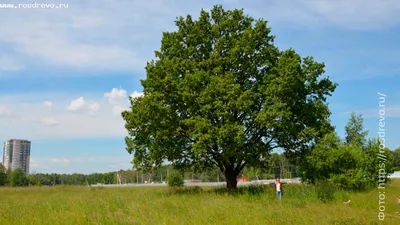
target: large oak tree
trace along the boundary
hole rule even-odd
[[[243,10],[225,10],[220,6],[216,6],[209,12],[202,10],[199,17],[196,21],[189,15],[185,18],[181,17],[176,20],[177,32],[163,32],[160,50],[155,52],[156,59],[146,63],[146,79],[142,80],[144,96],[131,99],[131,108],[122,113],[129,134],[126,138],[127,152],[134,154],[133,164],[137,168],[149,168],[158,166],[167,161],[178,167],[188,167],[199,169],[216,166],[225,174],[228,188],[237,188],[237,175],[246,166],[256,166],[264,160],[273,149],[280,148],[289,153],[300,153],[308,148],[319,138],[333,129],[328,118],[330,113],[325,99],[336,89],[336,84],[330,81],[328,77],[322,78],[324,71],[324,64],[315,62],[312,57],[301,57],[292,49],[281,51],[273,44],[274,38],[264,19],[256,20],[244,14]]]

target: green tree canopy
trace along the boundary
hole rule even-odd
[[[313,183],[323,180],[328,180],[337,187],[344,189],[358,191],[377,187],[378,182],[388,182],[388,176],[393,172],[394,162],[393,157],[394,153],[387,148],[381,150],[378,139],[366,139],[367,132],[363,128],[363,119],[361,115],[356,117],[353,112],[345,129],[349,131],[343,142],[336,133],[333,132],[326,135],[307,153],[301,164],[303,172],[303,180]],[[379,159],[384,157],[384,161]]]
[[[353,144],[361,146],[365,146],[367,138],[368,132],[367,130],[364,130],[363,123],[364,119],[363,119],[362,115],[357,115],[353,112],[352,112],[349,120],[346,126],[345,125],[346,136],[345,140],[347,144]]]
[[[0,163],[0,186],[3,186],[7,183],[8,177],[6,168],[3,166],[4,165]]]
[[[10,185],[13,187],[21,186],[25,186],[28,185],[28,180],[27,178],[21,169],[20,170],[19,168],[12,171],[10,177]]]
[[[130,109],[122,113],[129,134],[126,138],[127,152],[134,154],[134,166],[138,168],[150,168],[168,161],[177,167],[190,167],[199,169],[216,165],[225,175],[228,188],[236,188],[238,175],[245,166],[257,166],[273,149],[282,148],[288,153],[302,152],[327,132],[333,130],[328,119],[330,112],[325,100],[337,87],[328,77],[320,78],[324,71],[324,64],[315,62],[311,56],[303,58],[292,49],[281,51],[273,45],[274,38],[264,19],[256,20],[244,14],[243,10],[226,11],[220,6],[216,6],[209,12],[201,10],[199,19],[194,21],[190,15],[185,18],[181,17],[176,20],[177,32],[163,32],[160,50],[155,52],[156,59],[146,63],[146,79],[142,80],[144,96],[132,99]]]
[[[393,163],[395,168],[393,169],[397,170],[395,171],[400,170],[400,147],[396,149],[395,149],[393,153]]]

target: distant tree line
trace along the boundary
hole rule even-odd
[[[31,174],[27,176],[23,173],[21,169],[17,169],[13,171],[9,170],[6,170],[4,166],[0,163],[0,186],[13,186],[11,187],[20,186],[39,186],[44,185],[48,186],[57,185],[85,185],[97,183],[103,183],[110,184],[115,183],[116,179],[116,172],[103,173],[83,174],[75,174],[37,173]]]
[[[377,186],[382,180],[386,182],[390,173],[400,170],[400,147],[393,151],[387,148],[380,149],[380,142],[376,139],[367,139],[368,132],[364,130],[362,117],[353,113],[345,129],[347,134],[343,140],[335,133],[328,134],[322,139],[308,152],[296,158],[289,157],[284,154],[272,153],[265,158],[259,167],[246,167],[241,171],[251,180],[273,179],[278,176],[282,178],[288,178],[301,177],[303,181],[311,183],[328,182],[341,189],[354,190],[365,190]],[[210,167],[200,172],[194,170],[179,170],[170,165],[165,165],[149,170],[123,170],[105,173],[79,174],[34,173],[27,176],[19,169],[12,171],[8,170],[0,163],[0,186],[36,186],[44,185],[48,186],[57,185],[91,185],[99,183],[105,184],[148,183],[154,182],[158,183],[165,182],[169,173],[179,172],[185,180],[200,180],[204,182],[226,182],[225,175],[216,167]],[[385,166],[379,159],[379,152],[385,156]],[[386,174],[379,174],[380,169]]]
[[[25,186],[29,185],[28,179],[27,178],[21,169],[17,169],[13,171],[9,170],[6,170],[4,166],[1,163],[0,165],[0,186],[10,186],[14,187],[21,186]]]
[[[211,168],[202,172],[190,171],[184,171],[175,169],[170,165],[165,165],[151,171],[143,171],[130,169],[104,173],[80,174],[76,173],[72,174],[42,173],[34,173],[27,176],[19,169],[12,171],[6,170],[2,164],[0,164],[0,186],[34,186],[73,185],[91,185],[101,183],[101,184],[150,183],[152,182],[159,183],[165,182],[169,173],[180,172],[185,180],[200,180],[203,182],[224,182],[226,181],[223,173],[217,168]],[[253,180],[272,179],[278,176],[286,178],[296,177],[295,166],[290,164],[289,162],[283,154],[273,153],[266,161],[266,167],[260,168],[244,168],[243,172],[248,178]]]

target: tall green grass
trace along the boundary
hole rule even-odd
[[[378,208],[378,190],[365,193],[353,193],[337,191],[332,202],[324,203],[318,200],[314,187],[301,184],[284,185],[284,193],[282,201],[278,201],[272,186],[258,186],[242,187],[235,191],[228,191],[224,188],[196,187],[189,188],[143,187],[108,188],[100,187],[74,187],[68,186],[46,187],[11,188],[0,188],[0,224],[12,225],[25,224],[166,224],[292,224],[381,224],[377,218]],[[386,196],[385,212],[386,217],[382,224],[399,224],[400,215],[395,213],[400,210],[395,203],[395,197],[400,195],[400,180],[396,180],[385,190]],[[349,205],[342,203],[350,199],[352,201]]]

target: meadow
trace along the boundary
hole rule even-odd
[[[378,190],[361,193],[336,192],[334,201],[326,203],[319,201],[312,186],[300,184],[288,184],[285,188],[285,193],[282,201],[277,200],[272,187],[260,188],[242,188],[234,193],[227,193],[225,189],[208,187],[196,188],[173,189],[166,187],[116,187],[116,188],[72,186],[9,188],[0,188],[0,224],[91,224],[281,224],[399,224],[400,218],[400,205],[396,205],[396,196],[400,196],[400,178],[392,182],[385,190],[386,197],[385,206],[385,221],[379,221],[377,217],[378,211]],[[342,203],[350,199],[350,204]]]

